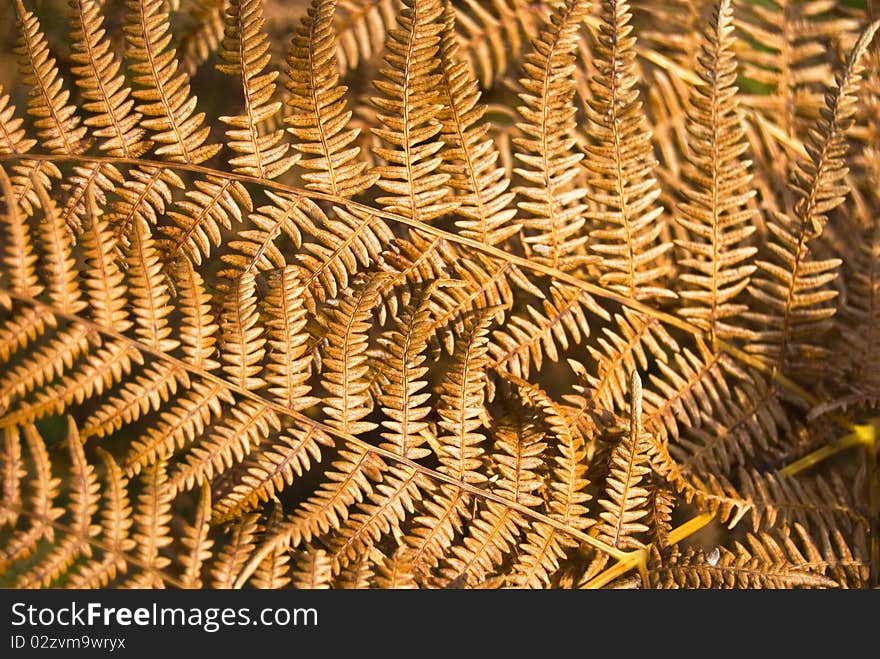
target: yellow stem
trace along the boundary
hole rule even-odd
[[[641,549],[627,553],[613,565],[602,572],[587,583],[583,588],[588,589],[597,589],[601,588],[609,583],[619,576],[629,571],[634,568],[638,568],[641,574],[644,572],[647,561],[647,549]]]
[[[875,423],[878,419],[872,419],[870,424],[852,425],[853,432],[843,437],[835,444],[822,447],[779,470],[779,474],[784,477],[791,477],[821,462],[831,456],[857,445],[865,445],[870,449],[877,450]],[[622,557],[614,564],[592,579],[583,587],[588,588],[600,588],[619,576],[635,568],[639,569],[644,583],[646,583],[646,563],[648,553],[647,549],[629,553]],[[674,528],[667,538],[669,546],[676,544],[700,530],[710,523],[714,518],[713,513],[703,513]]]
[[[691,519],[677,527],[670,532],[667,540],[668,544],[672,545],[677,543],[703,528],[710,523],[714,519],[714,515],[710,513],[703,513]]]
[[[830,457],[851,447],[860,444],[873,445],[875,441],[874,426],[870,425],[856,425],[853,432],[841,438],[837,443],[821,447],[779,470],[779,474],[786,477],[792,476],[806,470]]]

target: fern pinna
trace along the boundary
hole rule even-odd
[[[201,2],[69,0],[44,3],[16,0],[0,9],[16,25],[15,75],[0,92],[0,583],[14,587],[346,588],[873,587],[880,577],[880,474],[874,421],[878,399],[878,232],[880,60],[868,11],[844,2],[781,3],[474,0],[233,0]]]

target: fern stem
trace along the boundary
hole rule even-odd
[[[638,568],[640,572],[644,572],[648,553],[646,549],[641,549],[627,553],[624,557],[592,579],[582,587],[585,589],[598,589],[603,587],[618,577],[626,573],[635,568]]]
[[[863,444],[869,447],[876,446],[875,434],[873,425],[856,425],[855,431],[839,439],[835,444],[825,445],[804,456],[796,461],[779,470],[780,475],[790,477],[808,469],[834,455],[856,445]]]
[[[710,513],[704,513],[691,519],[672,530],[667,537],[667,541],[669,545],[674,545],[705,527],[714,520],[714,515]]]

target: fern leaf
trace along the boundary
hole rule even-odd
[[[312,426],[285,429],[284,433],[262,447],[259,452],[249,456],[243,464],[241,474],[217,497],[213,512],[214,519],[220,521],[235,519],[244,512],[257,507],[260,501],[268,501],[311,469],[312,465],[322,462],[321,446],[332,448],[336,445],[326,434]]]
[[[51,152],[72,154],[81,153],[84,148],[82,141],[88,128],[83,126],[74,106],[68,104],[70,95],[56,65],[56,61],[51,55],[39,22],[34,14],[26,10],[22,0],[15,0],[19,24],[17,53],[20,57],[20,65],[25,77],[25,82],[31,91],[28,112],[36,118],[35,123],[42,146]]]
[[[362,63],[372,60],[375,54],[380,52],[388,30],[393,26],[398,8],[398,3],[394,0],[341,0],[339,7],[342,11],[337,12],[334,22],[334,29],[338,36],[337,54],[339,71],[343,74],[355,69]]]
[[[266,385],[261,375],[262,369],[261,362],[265,354],[266,337],[259,321],[255,276],[249,273],[244,275],[234,282],[232,294],[226,298],[220,324],[220,344],[224,362],[223,369],[230,381],[245,390],[260,389]]]
[[[588,264],[593,261],[584,253],[588,235],[585,229],[585,189],[573,186],[578,164],[584,155],[574,152],[575,109],[572,103],[575,91],[572,73],[574,68],[578,26],[586,14],[588,3],[582,0],[568,0],[557,8],[535,43],[534,50],[527,56],[524,71],[527,77],[520,80],[522,105],[517,108],[524,121],[516,125],[524,135],[513,140],[519,151],[514,155],[525,165],[514,171],[529,184],[514,189],[520,198],[519,208],[531,216],[522,222],[525,232],[524,241],[536,255],[536,259],[553,267],[568,270]]]
[[[357,507],[357,511],[353,512],[334,535],[331,560],[335,574],[351,560],[371,547],[387,534],[400,532],[400,524],[414,512],[416,503],[422,498],[422,489],[427,484],[416,469],[404,466],[387,468],[382,479]]]
[[[77,64],[71,71],[77,76],[76,84],[83,90],[82,94],[86,102],[81,107],[93,115],[84,121],[84,125],[97,128],[92,134],[105,139],[98,148],[115,157],[136,158],[149,150],[151,143],[142,139],[147,131],[139,125],[142,115],[138,112],[132,112],[134,101],[130,97],[131,91],[124,83],[124,78],[120,71],[120,62],[111,49],[99,10],[99,4],[93,0],[75,0],[71,5],[72,32],[71,37],[75,49],[70,58]]]
[[[131,371],[133,362],[141,362],[143,358],[140,352],[132,346],[110,341],[105,346],[91,352],[75,364],[71,372],[63,379],[37,391],[31,400],[23,400],[18,409],[10,409],[0,421],[0,426],[15,423],[28,423],[41,419],[50,413],[61,414],[75,402],[80,403],[94,396],[99,396]]]
[[[590,174],[591,200],[601,210],[588,214],[599,226],[590,232],[591,248],[602,256],[600,283],[629,297],[639,299],[676,297],[663,284],[664,267],[663,256],[672,245],[661,238],[663,227],[663,208],[656,203],[660,190],[653,173],[656,163],[650,143],[651,137],[637,86],[635,38],[631,33],[629,3],[624,0],[603,0],[600,31],[596,53],[598,74],[589,83],[593,97],[588,106],[589,134],[596,140],[586,146],[587,155],[585,165]]]
[[[288,75],[286,85],[288,92],[287,130],[299,139],[294,148],[309,157],[297,162],[306,171],[301,175],[308,188],[336,196],[349,197],[356,195],[371,187],[378,178],[378,173],[366,173],[367,163],[359,159],[360,147],[352,146],[361,131],[357,128],[348,128],[352,112],[346,109],[347,86],[339,84],[339,69],[337,61],[337,34],[332,27],[337,4],[335,0],[313,0],[293,39],[287,59]]]
[[[93,561],[82,564],[72,576],[68,586],[72,588],[104,588],[121,572],[127,570],[127,560],[125,556],[135,547],[135,542],[128,534],[133,523],[131,506],[127,491],[127,480],[110,454],[100,449],[98,451],[105,468],[103,495],[106,502],[101,507],[101,532],[100,537],[103,554],[100,561]]]
[[[258,529],[258,522],[260,515],[256,513],[248,513],[241,516],[239,520],[235,522],[227,541],[217,555],[211,566],[211,587],[229,589],[233,587],[238,576],[256,545],[256,537]]]
[[[480,446],[486,437],[478,430],[483,424],[485,394],[484,381],[487,361],[488,326],[492,316],[485,312],[469,320],[463,334],[457,341],[450,368],[444,378],[438,411],[441,418],[438,424],[445,432],[438,437],[440,449],[437,457],[441,464],[438,470],[464,482],[481,483],[488,479],[480,470],[484,448]]]
[[[431,571],[454,543],[457,534],[462,532],[465,523],[470,517],[471,498],[462,489],[446,484],[441,484],[439,490],[433,497],[427,497],[422,500],[423,514],[413,517],[413,524],[405,539],[412,552],[410,559],[417,574],[423,577]]]
[[[358,210],[352,212],[340,207],[333,207],[333,212],[329,216],[315,215],[319,222],[303,221],[297,222],[303,231],[314,237],[315,241],[305,243],[303,251],[297,257],[309,276],[304,281],[316,298],[322,301],[337,297],[339,292],[348,288],[351,280],[360,270],[366,270],[384,260],[383,251],[394,235],[391,229],[382,219],[371,213]]]
[[[207,292],[204,280],[188,259],[181,259],[176,265],[174,279],[178,294],[178,308],[182,316],[182,321],[178,328],[178,334],[187,362],[198,368],[208,371],[216,369],[219,365],[215,358],[216,331],[218,327],[211,312],[211,295]]]
[[[167,486],[166,462],[159,460],[145,469],[142,475],[144,490],[138,497],[134,519],[135,532],[133,538],[136,543],[136,556],[143,571],[129,579],[128,584],[134,587],[162,588],[164,584],[160,576],[162,570],[170,564],[171,560],[160,553],[162,549],[173,542],[168,524],[171,518],[171,505],[173,497],[173,490]]]
[[[276,546],[258,565],[253,578],[253,585],[259,589],[280,589],[286,587],[291,582],[290,569],[290,553],[282,546]],[[277,527],[283,515],[280,503],[276,498],[272,512],[266,524],[268,528]]]
[[[312,496],[302,504],[294,514],[273,528],[272,533],[267,535],[256,552],[256,557],[251,559],[237,579],[236,586],[248,578],[256,561],[269,554],[302,544],[311,542],[313,538],[331,529],[338,530],[349,515],[351,506],[364,500],[364,496],[372,491],[372,481],[381,481],[382,471],[386,466],[376,455],[369,451],[356,447],[352,450],[344,449],[337,451],[337,458],[325,472],[325,479]]]
[[[289,267],[275,273],[268,281],[268,291],[265,298],[265,303],[269,316],[268,327],[268,361],[264,378],[269,386],[268,391],[276,401],[293,410],[305,409],[316,403],[317,399],[307,395],[310,390],[311,360],[308,351],[308,334],[304,331],[308,320],[304,304],[305,289],[295,268]]]
[[[741,158],[747,147],[735,96],[736,60],[733,50],[733,9],[730,2],[722,1],[716,7],[699,56],[701,84],[696,86],[689,105],[688,138],[693,186],[685,192],[689,200],[679,206],[680,223],[689,238],[675,242],[687,255],[678,262],[689,270],[680,276],[685,286],[677,293],[687,305],[679,309],[679,313],[707,333],[714,347],[716,338],[743,337],[744,331],[728,319],[742,313],[748,307],[736,301],[756,267],[749,262],[758,249],[745,243],[756,229],[751,221],[753,213],[745,207],[755,191],[750,188],[749,162]]]
[[[384,589],[405,590],[418,588],[414,574],[411,552],[405,548],[400,548],[390,556],[385,556],[373,547],[372,553],[377,566],[375,581],[376,587]]]
[[[649,585],[653,588],[765,588],[822,587],[837,587],[837,582],[798,568],[779,556],[772,556],[770,562],[755,556],[744,546],[738,545],[734,551],[720,549],[717,557],[705,554],[702,550],[692,548],[682,552],[674,547],[670,555],[661,559],[659,552],[652,547],[647,569]]]
[[[513,315],[501,330],[496,330],[489,346],[493,368],[504,367],[517,376],[528,378],[531,369],[540,370],[545,358],[551,361],[558,361],[560,352],[580,344],[590,336],[590,327],[587,317],[587,311],[607,319],[607,313],[589,293],[577,288],[555,283],[551,289],[551,299],[543,301],[543,313],[532,306],[527,307],[528,317],[521,315]]]
[[[51,465],[45,443],[42,437],[33,425],[24,425],[22,429],[32,466],[29,472],[29,483],[31,494],[28,515],[29,526],[25,529],[19,529],[6,539],[0,554],[0,573],[6,572],[7,568],[16,561],[23,560],[34,554],[40,541],[44,539],[51,544],[55,541],[54,522],[65,513],[65,508],[54,507],[55,500],[59,497],[61,479],[52,475]]]
[[[199,439],[177,462],[168,479],[168,486],[173,491],[192,488],[197,484],[201,484],[228,469],[234,464],[239,463],[273,433],[280,429],[280,421],[275,413],[264,403],[256,403],[252,401],[242,401],[229,414],[204,437]]]
[[[50,177],[58,178],[62,175],[54,163],[24,160],[19,164],[11,166],[12,175],[7,175],[10,180],[12,192],[7,192],[4,186],[4,195],[10,205],[14,203],[27,215],[32,215],[38,203],[35,193],[32,188],[32,177],[36,178],[39,185],[50,186]],[[15,107],[10,101],[10,97],[2,93],[2,85],[0,85],[0,155],[21,155],[29,151],[37,144],[37,140],[28,137],[27,132],[22,126],[23,120],[16,116]]]
[[[299,553],[292,579],[293,587],[299,589],[318,590],[329,589],[332,576],[332,566],[327,551],[310,547]]]
[[[880,23],[874,23],[864,31],[851,51],[845,67],[836,78],[835,88],[826,97],[826,106],[816,128],[810,132],[807,147],[809,159],[797,165],[793,172],[791,183],[797,199],[792,215],[777,214],[768,226],[774,237],[768,245],[773,261],[760,260],[757,265],[763,272],[755,278],[749,290],[756,301],[764,306],[767,311],[749,313],[750,318],[768,328],[758,332],[755,341],[747,348],[781,369],[805,368],[827,351],[814,343],[827,329],[835,309],[825,304],[837,296],[837,291],[829,286],[836,278],[840,260],[835,258],[818,259],[811,252],[810,243],[822,233],[829,212],[839,205],[847,192],[845,158],[847,152],[846,133],[853,123],[857,96],[864,66],[864,56]]]
[[[624,308],[623,314],[615,314],[617,329],[603,328],[603,335],[596,339],[596,347],[588,346],[589,351],[598,364],[597,375],[588,374],[587,379],[593,399],[605,410],[623,410],[626,405],[631,373],[637,369],[646,370],[648,366],[648,358],[652,357],[662,363],[668,362],[667,352],[678,353],[680,346],[658,320]]]
[[[220,384],[205,385],[195,381],[187,395],[179,397],[173,405],[164,413],[160,415],[160,419],[154,426],[147,429],[143,437],[132,442],[125,455],[123,465],[127,475],[137,474],[144,468],[159,460],[168,458],[176,448],[181,448],[201,435],[214,418],[220,417],[222,413],[222,403],[232,404],[233,400],[230,391]]]
[[[240,182],[233,179],[221,179],[217,177],[208,177],[204,180],[196,180],[191,188],[186,191],[186,198],[177,202],[174,209],[169,211],[168,216],[174,221],[174,226],[164,224],[161,229],[165,235],[164,240],[171,244],[165,247],[166,261],[172,261],[180,254],[185,254],[197,265],[201,265],[203,259],[210,256],[212,245],[217,246],[221,244],[223,230],[231,230],[234,222],[241,223],[245,215],[253,212],[253,202],[247,190]]]
[[[92,554],[91,540],[100,530],[99,526],[92,524],[92,518],[98,509],[99,497],[99,487],[94,468],[87,462],[81,440],[72,419],[68,418],[67,425],[66,443],[70,454],[71,474],[69,481],[74,487],[69,494],[70,498],[69,510],[70,516],[69,531],[36,565],[32,566],[17,579],[16,588],[26,588],[40,585],[47,587],[63,575],[80,555],[90,558]]]
[[[374,81],[374,86],[384,95],[370,98],[378,111],[378,117],[383,127],[372,131],[388,146],[374,147],[375,154],[388,163],[378,166],[375,171],[381,176],[375,185],[392,195],[375,199],[387,211],[397,213],[409,218],[429,222],[452,210],[457,204],[447,200],[449,175],[437,171],[442,159],[438,153],[444,144],[437,138],[442,128],[440,117],[442,105],[438,89],[440,78],[437,55],[442,28],[442,7],[439,0],[420,2],[404,0],[404,8],[397,17],[398,27],[389,31],[386,41],[385,66],[380,68],[381,78]]]
[[[41,260],[41,272],[45,279],[46,291],[49,299],[55,307],[73,313],[82,311],[87,303],[83,299],[78,282],[79,276],[72,251],[71,236],[58,211],[57,206],[47,190],[39,185],[36,190],[44,218],[44,230],[40,232],[43,254]]]
[[[35,266],[38,258],[35,252],[31,232],[15,198],[12,182],[5,169],[0,166],[0,179],[6,210],[2,215],[4,246],[2,254],[2,272],[4,285],[9,287],[11,291],[28,297],[37,298],[43,289],[39,282]],[[42,188],[42,181],[38,181],[38,187]]]
[[[160,352],[170,352],[179,346],[179,341],[172,337],[172,328],[167,318],[174,310],[162,273],[162,267],[149,225],[141,217],[132,222],[129,238],[130,246],[127,255],[128,270],[127,274],[128,290],[133,303],[135,327],[134,333],[142,343]]]
[[[27,473],[22,455],[20,435],[17,426],[11,426],[3,429],[2,470],[2,502],[0,502],[0,525],[15,527],[17,523],[22,505],[22,482]]]
[[[425,404],[431,397],[430,393],[422,391],[428,382],[421,379],[430,369],[422,364],[427,356],[423,355],[431,325],[431,299],[435,286],[428,286],[402,315],[397,327],[378,340],[386,352],[382,361],[381,370],[387,382],[379,399],[383,412],[387,418],[380,423],[387,431],[380,433],[384,441],[379,446],[409,459],[416,460],[431,454],[430,449],[421,447],[425,442],[428,423],[424,420],[430,410]]]
[[[127,379],[120,389],[86,419],[80,432],[83,439],[96,435],[101,437],[110,435],[124,426],[132,423],[158,409],[170,399],[176,397],[179,388],[189,389],[190,384],[187,372],[176,365],[160,364],[153,367],[149,367],[141,374],[136,375],[133,379]]]
[[[599,537],[618,548],[638,549],[645,547],[642,534],[650,528],[642,521],[648,514],[648,504],[649,491],[643,483],[645,476],[651,473],[649,451],[650,443],[645,439],[642,422],[642,386],[638,371],[633,371],[630,388],[630,421],[629,434],[615,448],[612,453],[610,474],[606,482],[606,497],[598,502],[606,510],[599,514],[603,521],[599,527]]]
[[[468,524],[468,533],[461,542],[452,547],[452,553],[447,558],[446,564],[439,567],[445,587],[458,587],[473,586],[483,581],[515,546],[523,521],[520,515],[511,508],[502,505],[487,499],[484,509]]]
[[[487,134],[491,126],[483,121],[487,107],[480,103],[480,94],[477,84],[460,54],[455,29],[455,12],[449,2],[444,9],[444,26],[440,50],[442,94],[444,109],[441,118],[444,127],[441,135],[444,145],[442,170],[450,175],[448,183],[458,204],[456,212],[463,217],[455,222],[462,235],[492,245],[501,243],[518,232],[519,227],[511,223],[517,212],[511,205],[516,194],[507,191],[510,182],[503,167],[497,167],[500,154]]]
[[[117,242],[110,223],[100,216],[93,196],[87,192],[91,218],[81,238],[84,252],[88,266],[85,276],[85,284],[92,320],[106,329],[121,332],[127,331],[131,326],[128,310],[129,300],[123,274],[116,259]]]
[[[280,101],[271,101],[275,90],[274,80],[278,75],[277,71],[264,72],[270,60],[268,37],[264,31],[263,0],[231,0],[226,10],[225,23],[225,35],[219,55],[222,62],[216,66],[222,73],[240,78],[244,97],[244,115],[223,116],[219,119],[231,127],[227,132],[227,144],[230,149],[243,155],[232,157],[229,162],[234,171],[259,178],[273,179],[283,174],[295,164],[299,158],[287,155],[289,145],[283,141],[283,129],[262,133],[262,126],[278,113],[282,105]]]
[[[183,587],[197,589],[202,587],[201,573],[206,560],[211,558],[213,541],[207,537],[210,530],[211,506],[211,494],[209,485],[203,484],[196,510],[196,516],[192,525],[187,525],[183,532],[181,542],[186,549],[182,562],[182,574],[181,583]]]
[[[338,306],[330,310],[329,325],[330,331],[323,361],[322,385],[330,395],[325,400],[324,412],[327,416],[329,425],[345,433],[354,435],[371,431],[376,427],[375,423],[361,420],[372,411],[373,402],[369,392],[367,351],[368,339],[366,332],[370,329],[369,319],[371,311],[379,299],[378,287],[383,283],[383,277],[379,276],[358,283],[352,296],[342,298]]]
[[[204,113],[193,113],[196,107],[196,97],[190,95],[189,75],[180,70],[180,63],[173,48],[169,50],[170,33],[169,10],[166,0],[127,0],[128,15],[124,30],[127,43],[127,55],[131,62],[129,69],[133,81],[138,87],[133,93],[134,98],[144,102],[134,108],[145,116],[140,125],[150,132],[152,140],[159,145],[154,152],[160,156],[166,156],[173,161],[197,164],[209,159],[219,151],[219,145],[205,143],[211,128],[202,125]]]

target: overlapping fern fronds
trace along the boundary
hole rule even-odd
[[[120,17],[110,13],[121,3],[16,1],[0,11],[16,22],[18,78],[0,92],[0,584],[15,587],[270,588],[873,587],[880,577],[877,439],[880,139],[877,24],[852,3],[678,2],[474,0],[201,0],[179,8],[165,0],[127,0]]]

